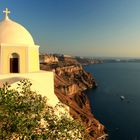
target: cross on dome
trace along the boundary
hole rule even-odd
[[[10,14],[10,10],[9,12],[8,8],[7,8],[2,12],[5,13],[5,19],[8,19],[8,14]]]

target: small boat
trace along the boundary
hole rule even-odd
[[[126,98],[124,96],[120,96],[120,99],[123,100]]]

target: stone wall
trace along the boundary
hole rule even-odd
[[[41,71],[39,72],[29,73],[19,74],[21,73],[10,74],[6,74],[0,75],[0,85],[2,86],[3,83],[7,82],[11,85],[12,85],[13,89],[14,87],[16,88],[18,82],[22,80],[23,79],[28,79],[30,80],[32,84],[31,88],[34,92],[35,91],[40,94],[47,97],[48,98],[48,102],[51,106],[55,106],[55,105],[60,102],[59,101],[57,97],[54,93],[54,73],[52,72]]]

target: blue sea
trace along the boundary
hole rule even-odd
[[[90,72],[95,78],[98,85],[97,89],[93,89],[87,90],[86,94],[88,95],[91,104],[91,108],[93,113],[98,120],[103,124],[104,124],[108,131],[109,136],[109,140],[140,140],[140,63],[128,62],[126,63],[108,63],[89,65],[84,67],[86,71]],[[124,96],[125,98],[124,100],[120,100],[120,96]]]

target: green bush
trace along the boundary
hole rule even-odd
[[[31,82],[27,80],[22,80],[18,85],[18,89],[12,89],[7,83],[3,85],[3,86],[0,90],[0,139],[3,140],[7,140],[11,139],[13,140],[17,138],[20,140],[84,140],[84,139],[88,140],[89,136],[87,135],[85,130],[80,123],[76,122],[76,121],[69,118],[66,115],[62,114],[61,117],[56,116],[55,113],[54,108],[51,107],[47,105],[47,101],[46,97],[42,97],[42,96],[33,91],[31,91]]]

